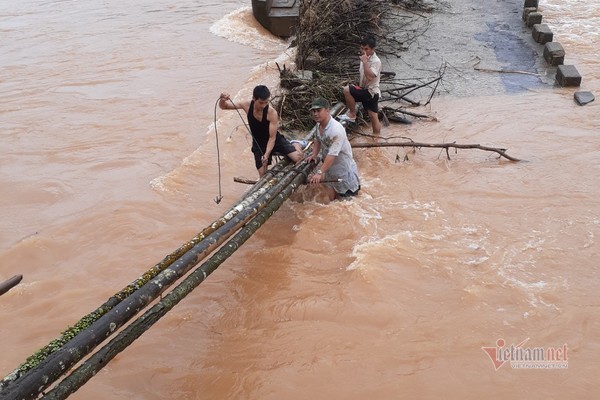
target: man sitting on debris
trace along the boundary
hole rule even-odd
[[[379,89],[382,64],[375,52],[376,42],[375,36],[367,35],[360,41],[360,64],[359,68],[360,84],[359,86],[349,84],[348,86],[344,87],[343,92],[348,109],[347,113],[340,116],[340,120],[345,120],[349,122],[355,122],[357,116],[356,103],[361,102],[364,108],[368,113],[374,134],[379,134],[381,130],[381,124],[378,118],[378,102],[381,95],[380,88]]]
[[[323,98],[318,98],[313,101],[310,109],[314,120],[317,124],[315,129],[312,155],[305,160],[317,162],[320,151],[323,162],[318,171],[308,179],[311,184],[320,184],[326,177],[328,182],[324,183],[330,201],[340,197],[356,196],[361,188],[356,165],[354,160],[351,146],[346,134],[345,128],[331,116],[329,102]],[[337,182],[330,182],[337,179]]]
[[[270,91],[265,85],[257,85],[253,91],[253,97],[251,101],[245,101],[235,104],[230,99],[230,95],[226,93],[221,93],[219,101],[219,108],[226,110],[242,109],[246,112],[251,133],[253,139],[252,150],[255,160],[255,164],[260,177],[266,172],[267,168],[272,162],[272,155],[275,153],[285,155],[295,163],[300,162],[303,156],[302,152],[297,150],[278,130],[278,113],[274,108],[269,106]]]

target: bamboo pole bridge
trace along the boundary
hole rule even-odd
[[[111,360],[139,337],[209,276],[265,223],[306,179],[315,167],[316,163],[301,163],[295,166],[284,157],[262,176],[238,202],[189,241],[185,243],[124,288],[112,296],[103,304],[63,332],[61,336],[40,349],[0,382],[0,400],[64,399],[80,388]],[[340,104],[331,109],[338,114],[344,105]],[[92,354],[94,350],[109,339],[110,341]],[[150,304],[160,298],[151,308]],[[167,291],[180,280],[177,286]]]

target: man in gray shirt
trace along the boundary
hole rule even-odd
[[[329,102],[323,98],[317,98],[312,102],[311,109],[313,118],[317,124],[315,129],[313,150],[312,154],[306,161],[317,161],[320,152],[323,162],[318,171],[308,179],[311,184],[319,184],[325,179],[329,181],[338,180],[337,182],[324,182],[330,200],[334,200],[340,197],[356,196],[361,187],[356,164],[354,160],[351,146],[346,134],[345,128],[331,116]]]

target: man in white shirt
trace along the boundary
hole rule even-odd
[[[353,158],[352,149],[343,125],[331,116],[329,102],[323,98],[316,98],[311,105],[311,112],[316,123],[312,155],[306,159],[307,162],[316,161],[320,153],[323,161],[321,166],[309,179],[310,184],[320,184],[325,178],[329,182],[323,183],[327,190],[328,196],[331,201],[341,197],[348,197],[357,195],[360,188],[360,183],[356,164]]]
[[[375,36],[367,35],[360,41],[360,51],[361,49],[359,73],[360,77],[360,86],[352,85],[345,86],[343,90],[346,103],[348,109],[347,113],[340,116],[340,120],[345,120],[351,122],[356,121],[356,103],[361,102],[364,108],[368,113],[374,134],[379,134],[381,130],[381,124],[378,117],[378,102],[381,95],[379,86],[380,82],[380,76],[382,65],[381,61],[375,52],[376,42]]]

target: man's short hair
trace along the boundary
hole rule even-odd
[[[253,98],[256,100],[260,99],[261,100],[265,100],[269,99],[270,95],[271,95],[269,90],[266,86],[262,85],[259,85],[254,88],[253,93]]]
[[[367,35],[366,35],[361,39],[360,44],[362,46],[368,46],[373,49],[376,47],[376,39],[373,35],[369,34]]]

